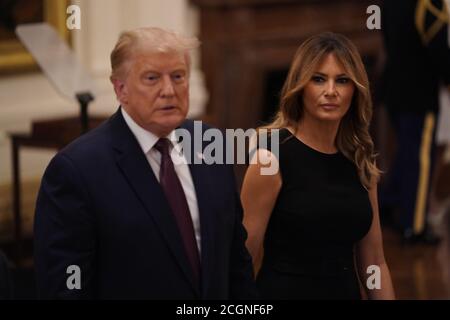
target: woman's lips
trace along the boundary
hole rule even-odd
[[[320,104],[321,107],[327,110],[333,110],[339,108],[339,105],[335,104]]]

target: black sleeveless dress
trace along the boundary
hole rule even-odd
[[[355,269],[353,254],[354,245],[368,233],[372,220],[372,211],[367,191],[360,182],[355,165],[341,153],[327,154],[315,150],[303,143],[286,129],[280,129],[279,163],[283,183],[268,224],[264,242],[264,256],[261,268],[256,281],[262,297],[268,299],[360,299],[359,285]]]

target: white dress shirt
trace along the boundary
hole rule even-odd
[[[189,168],[185,159],[183,159],[183,155],[177,152],[177,149],[173,147],[177,145],[177,141],[174,130],[167,137],[171,142],[171,158],[174,164],[174,168],[184,191],[188,205],[192,220],[199,253],[201,253],[201,238],[199,212],[195,188]],[[158,181],[159,181],[159,176],[161,161],[161,153],[155,149],[154,146],[159,139],[157,136],[139,126],[127,113],[122,107],[121,111],[126,123],[136,138],[150,165]]]

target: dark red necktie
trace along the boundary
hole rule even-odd
[[[196,239],[192,220],[185,194],[180,181],[175,171],[173,162],[170,156],[169,147],[170,141],[165,138],[160,138],[155,145],[155,148],[161,153],[160,182],[173,213],[181,236],[183,241],[184,248],[197,281],[200,281],[200,262]]]

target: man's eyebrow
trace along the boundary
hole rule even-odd
[[[175,69],[174,71],[171,71],[171,73],[182,72],[187,72],[187,70],[183,68],[177,68],[179,69]]]
[[[153,69],[146,69],[142,71],[142,74],[154,73],[155,74],[160,74],[160,72],[158,72]]]
[[[155,74],[161,74],[161,72],[156,70],[152,68],[147,68],[149,69],[144,69],[142,72],[142,74],[154,73]],[[187,72],[186,68],[180,67],[172,71],[170,71],[170,73],[181,72]]]

